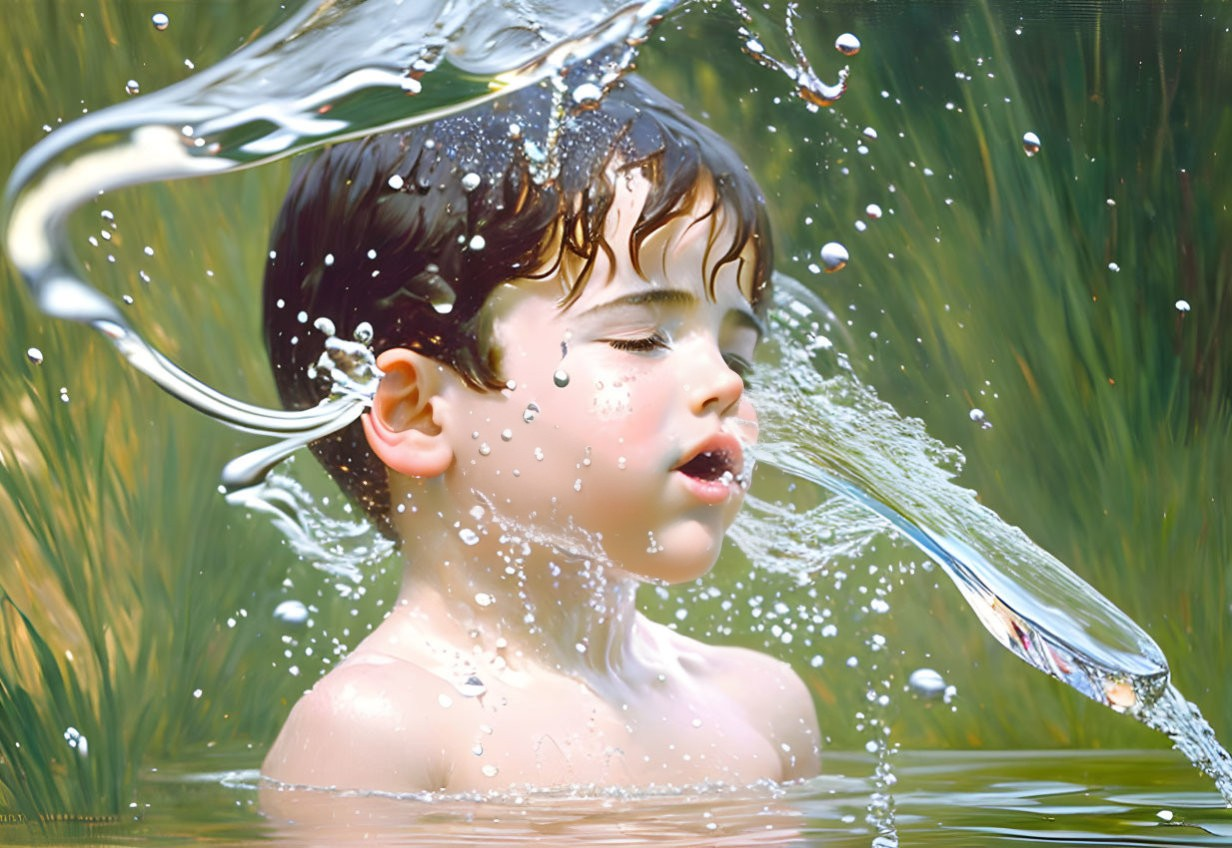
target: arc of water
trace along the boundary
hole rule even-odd
[[[233,171],[331,142],[431,120],[557,73],[598,52],[616,48],[617,74],[630,64],[634,48],[678,0],[651,0],[622,4],[606,0],[526,3],[441,0],[411,3],[400,0],[322,0],[306,3],[281,25],[213,67],[165,89],[88,115],[48,136],[23,156],[6,185],[3,231],[8,252],[43,313],[92,326],[107,337],[128,362],[176,398],[234,428],[281,440],[228,464],[222,478],[230,488],[252,484],[290,452],[357,419],[369,399],[346,391],[310,410],[284,411],[247,404],[214,390],[173,363],[144,340],[111,300],[87,283],[61,233],[66,219],[78,206],[104,192],[131,185]],[[405,96],[399,108],[368,112],[353,107],[363,96],[391,91]],[[430,72],[443,77],[435,88],[422,82]]]

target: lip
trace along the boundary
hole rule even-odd
[[[726,501],[733,493],[741,489],[741,477],[744,467],[743,449],[738,439],[727,433],[717,433],[684,453],[683,457],[672,469],[696,498],[707,504],[720,504]],[[707,455],[714,457],[725,466],[724,471],[731,473],[729,478],[725,473],[713,479],[692,475],[683,470],[691,463]]]

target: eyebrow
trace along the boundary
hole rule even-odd
[[[582,315],[588,316],[623,307],[653,305],[693,307],[698,301],[697,296],[690,291],[677,289],[652,289],[622,296],[587,309]],[[750,310],[734,309],[728,312],[734,316],[739,324],[755,331],[760,339],[764,334],[764,326],[760,319]]]

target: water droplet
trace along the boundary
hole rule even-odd
[[[140,93],[140,87],[138,81],[131,79],[126,82],[125,89],[126,93],[130,95],[136,95]]]
[[[365,321],[361,321],[355,328],[353,335],[355,341],[365,345],[370,344],[374,336],[374,330],[371,324]]]
[[[156,30],[161,31],[166,30],[169,25],[169,17],[165,13],[159,12],[154,14],[151,19],[153,25]]]
[[[513,437],[513,433],[511,429],[506,429],[501,432],[501,439],[506,442],[511,441]]]
[[[194,699],[200,699],[203,694],[203,690],[200,688],[198,688],[193,691],[192,695]]]
[[[477,173],[469,172],[461,177],[461,185],[465,191],[470,192],[479,186],[481,182],[480,176]]]
[[[453,702],[452,698],[447,695],[443,693],[438,696],[438,704],[443,708],[448,708],[452,706]]]
[[[919,668],[912,672],[908,681],[909,689],[918,697],[928,700],[934,700],[945,694],[946,684],[942,676],[936,671],[930,668]]]
[[[478,251],[483,250],[486,245],[486,240],[482,235],[476,234],[469,240],[469,248],[474,251]]]
[[[870,139],[874,140],[878,138],[878,133],[872,126],[867,127],[862,131],[864,136]]]
[[[43,363],[44,359],[43,353],[36,347],[29,347],[26,354],[30,362],[36,365],[40,365]]]
[[[328,337],[334,337],[336,332],[335,324],[328,318],[323,316],[318,318],[314,321],[313,325],[317,330]]]
[[[1115,273],[1120,271],[1119,263],[1114,262],[1109,262],[1107,267],[1111,271]]]
[[[617,460],[617,467],[621,470],[625,470],[627,466],[627,458],[623,456],[619,456]]]
[[[544,458],[544,454],[541,448],[537,447],[533,451],[534,458],[538,461],[542,461]]]
[[[835,48],[841,53],[847,56],[853,56],[859,53],[861,48],[861,43],[858,37],[851,33],[843,33],[835,40]]]
[[[474,596],[475,603],[481,607],[487,607],[491,605],[495,602],[495,598],[490,593],[480,592]]]
[[[881,614],[887,613],[890,609],[890,605],[882,598],[875,598],[869,602],[869,608],[874,612]]]
[[[478,534],[472,528],[463,528],[459,530],[459,537],[464,544],[471,546],[478,544],[479,540]]]
[[[982,429],[991,429],[993,424],[987,420],[985,412],[979,408],[972,408],[969,413],[969,417],[972,422],[979,424]]]
[[[536,418],[540,411],[539,405],[530,402],[527,406],[523,414],[523,421],[527,423],[533,422]]]
[[[849,254],[845,246],[836,242],[828,242],[821,249],[820,257],[827,273],[837,272],[845,267],[849,260]]]
[[[472,747],[472,753],[476,756],[482,756],[484,752],[483,744],[476,742]]]
[[[1031,157],[1037,154],[1041,147],[1041,142],[1039,136],[1033,132],[1028,132],[1024,134],[1022,141],[1023,149],[1027,156]]]
[[[881,207],[877,204],[871,203],[867,205],[865,211],[868,218],[876,220],[881,218],[883,213]]]
[[[59,390],[59,398],[61,402],[66,404],[70,402],[70,398],[67,387],[62,386]]]
[[[481,443],[478,449],[478,453],[482,456],[489,456],[491,453],[491,448],[489,444],[485,442],[486,443]]]
[[[497,776],[499,769],[493,765],[489,764],[483,766],[481,770],[484,776],[491,778]]]
[[[387,182],[389,188],[395,191],[399,191],[405,186],[405,180],[400,174],[395,174],[390,176]]]
[[[575,104],[584,109],[592,109],[598,106],[603,94],[602,89],[597,85],[593,83],[584,83],[573,89],[572,96]]]
[[[279,603],[275,608],[273,614],[276,619],[284,623],[297,625],[305,623],[309,616],[309,610],[303,603],[297,600],[287,600]]]
[[[454,686],[463,697],[471,698],[481,696],[486,693],[486,684],[476,675],[473,674]]]
[[[1191,304],[1186,300],[1180,299],[1176,301],[1175,306],[1176,310],[1183,313],[1188,313],[1191,309]]]
[[[1172,811],[1165,809],[1161,809],[1156,814],[1157,818],[1165,822],[1171,822],[1175,816]]]
[[[553,375],[554,384],[558,387],[562,388],[568,386],[569,382],[569,375],[562,369],[557,369]]]
[[[703,723],[701,719],[695,717],[691,722],[691,726],[695,728],[701,728]]]
[[[574,480],[573,489],[576,492],[580,492],[582,489],[582,482],[580,478]]]

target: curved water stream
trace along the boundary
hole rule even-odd
[[[23,157],[6,188],[5,246],[43,312],[92,326],[107,336],[130,363],[175,397],[231,426],[280,440],[226,466],[223,482],[232,490],[252,486],[293,450],[356,419],[367,404],[375,371],[336,381],[335,396],[315,409],[296,412],[266,409],[234,400],[189,375],[148,344],[109,301],[86,282],[61,232],[72,210],[100,193],[137,183],[226,172],[277,159],[321,144],[432,119],[518,87],[551,77],[565,99],[599,93],[628,68],[639,44],[676,2],[548,4],[466,2],[405,3],[400,0],[330,0],[306,6],[222,63],[167,89],[93,114],[52,134]],[[928,458],[927,439],[842,368],[842,358],[818,361],[831,350],[806,293],[785,282],[786,297],[777,312],[781,338],[766,416],[761,460],[829,489],[893,525],[946,571],[987,629],[1010,651],[1089,697],[1166,733],[1192,761],[1214,778],[1221,793],[1232,804],[1232,763],[1199,713],[1171,687],[1167,663],[1152,639],[1095,590],[949,481],[949,475]],[[752,15],[736,2],[745,52],[758,62],[786,74],[812,108],[841,95],[845,71],[835,87],[820,83],[788,29],[792,63],[770,57],[752,30]],[[359,370],[370,364],[361,340],[339,342]]]

